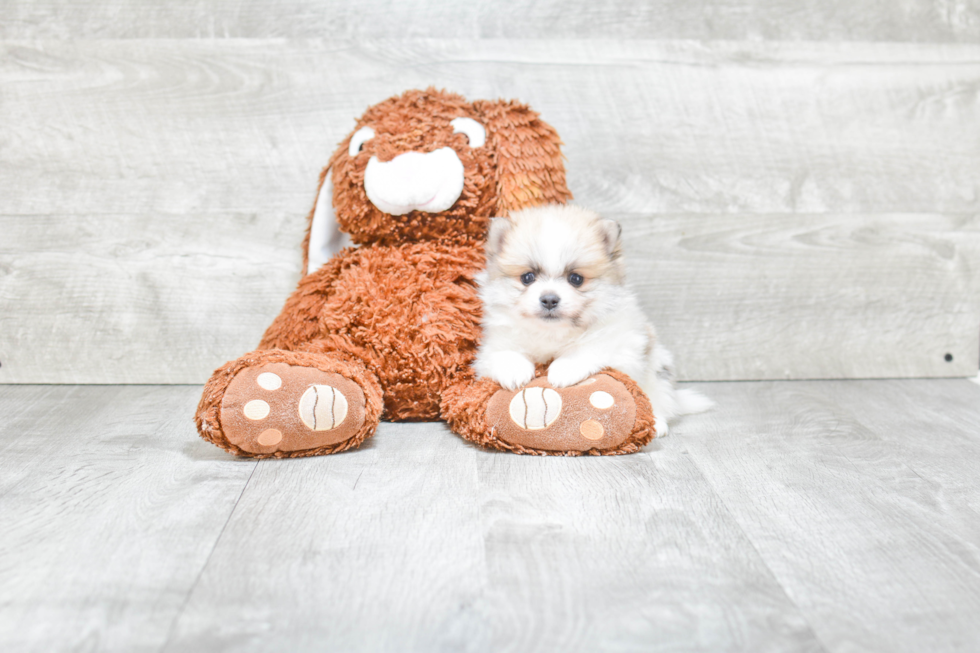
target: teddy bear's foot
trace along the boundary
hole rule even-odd
[[[283,363],[273,363],[243,369],[230,383],[221,402],[220,419],[224,434],[228,441],[244,451],[255,454],[304,451],[343,443],[359,432],[365,421],[365,395],[358,385],[338,374],[308,367],[294,366]]]
[[[197,419],[201,435],[214,443],[239,455],[255,457],[284,457],[328,454],[356,446],[373,432],[378,422],[382,407],[381,392],[376,380],[358,362],[316,353],[266,350],[247,355],[219,369],[205,388]]]
[[[593,375],[576,385],[565,388],[553,388],[544,376],[540,376],[518,391],[499,390],[490,399],[486,414],[491,430],[489,444],[521,453],[565,454],[588,453],[607,454],[635,452],[652,437],[652,416],[647,399],[624,374],[610,372]],[[633,384],[632,391],[623,381]],[[638,402],[641,398],[643,403],[638,411]],[[612,375],[625,377],[620,381]]]

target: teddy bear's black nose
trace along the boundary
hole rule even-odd
[[[552,310],[557,307],[560,301],[560,297],[556,294],[552,293],[541,295],[540,302],[544,308],[548,310]]]

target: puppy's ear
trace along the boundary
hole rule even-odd
[[[613,258],[618,258],[621,254],[621,227],[619,223],[614,220],[608,219],[601,219],[598,224],[607,253]]]
[[[494,255],[499,254],[502,249],[507,236],[511,230],[512,222],[507,218],[496,217],[491,219],[487,240],[487,249],[488,255]]]

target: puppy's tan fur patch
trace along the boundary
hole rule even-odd
[[[566,243],[561,262],[555,260],[556,265],[545,271],[554,276],[566,276],[574,272],[583,276],[586,284],[591,280],[600,279],[619,284],[623,282],[624,270],[618,224],[590,211],[572,206],[565,206],[561,213],[551,213],[538,210],[524,210],[515,212],[507,218],[495,218],[491,226],[487,244],[488,275],[492,280],[507,277],[517,280],[526,272],[541,272],[541,266],[548,267],[549,259],[540,243],[541,232],[556,230],[564,235]]]

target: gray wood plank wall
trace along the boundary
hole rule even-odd
[[[570,184],[578,202],[622,220],[630,243],[631,274],[686,380],[974,375],[980,351],[980,2],[920,1],[901,3],[756,0],[662,4],[644,9],[629,3],[504,3],[330,3],[288,2],[270,11],[255,3],[178,2],[161,5],[120,1],[95,6],[53,1],[3,3],[0,35],[0,383],[200,383],[220,363],[253,347],[298,278],[303,223],[321,166],[366,106],[408,88],[436,85],[476,98],[520,98],[540,111],[565,140]]]
[[[315,0],[282,0],[273,4],[246,0],[176,0],[165,3],[149,3],[144,0],[106,0],[96,3],[67,0],[6,0],[0,23],[0,38],[306,38],[371,37],[420,38],[589,38],[672,39],[975,42],[980,38],[980,5],[974,0],[905,0],[896,3],[877,0],[698,0],[644,3],[633,0],[606,0],[600,3],[577,0],[509,0],[461,2],[442,0],[362,0],[358,2],[322,2]]]

